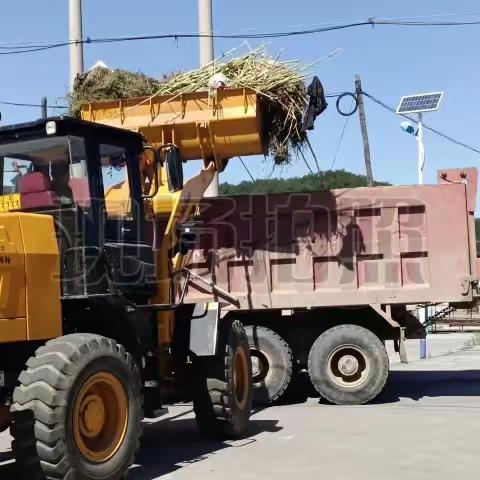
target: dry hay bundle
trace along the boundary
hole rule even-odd
[[[291,162],[291,150],[300,147],[306,138],[301,129],[302,117],[307,104],[304,72],[306,68],[297,61],[281,61],[268,55],[264,48],[256,50],[252,50],[242,56],[223,61],[217,61],[199,69],[170,75],[159,80],[151,78],[141,73],[136,73],[123,70],[114,70],[98,67],[78,77],[71,98],[71,114],[79,116],[82,104],[95,101],[159,95],[188,93],[208,89],[210,81],[215,74],[223,74],[227,79],[227,87],[251,88],[257,93],[261,101],[264,135],[267,142],[269,155],[274,159],[275,164],[285,164]]]

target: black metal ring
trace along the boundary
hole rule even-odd
[[[338,97],[336,103],[336,108],[339,114],[347,117],[352,115],[355,114],[358,108],[358,101],[357,96],[353,93],[349,92],[345,92]],[[348,96],[354,98],[354,104],[355,102],[354,108],[349,112],[342,111],[340,108],[340,103],[343,98]]]

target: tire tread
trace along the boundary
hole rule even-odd
[[[19,377],[20,385],[15,389],[13,397],[11,434],[13,438],[12,449],[17,462],[27,470],[32,479],[67,480],[76,478],[75,470],[69,461],[65,439],[65,428],[64,423],[68,397],[74,374],[78,372],[81,359],[86,354],[103,347],[105,354],[109,353],[122,359],[137,379],[141,378],[130,354],[113,340],[93,334],[73,334],[51,340],[37,350],[34,356],[29,359],[24,370]],[[139,434],[129,462],[133,464],[133,458],[139,447],[139,437],[141,433],[141,426],[139,426]],[[138,381],[137,389],[141,389],[140,379]]]

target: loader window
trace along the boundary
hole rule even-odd
[[[125,218],[129,216],[131,212],[131,204],[128,174],[126,151],[124,147],[114,145],[100,144],[100,153],[105,200],[105,206],[108,218]]]
[[[18,182],[22,175],[22,168],[25,168],[24,173],[26,173],[26,169],[23,165],[19,165],[19,162],[13,158],[6,157],[2,157],[1,161],[2,179],[3,177],[2,188],[2,195],[6,195],[18,193]]]
[[[79,205],[87,208],[90,204],[90,198],[86,166],[86,160],[83,139],[76,137],[66,137],[41,138],[0,145],[0,172],[2,176],[2,196],[18,194],[19,206],[23,209],[30,209]]]

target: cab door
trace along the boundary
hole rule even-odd
[[[25,260],[24,250],[19,220],[17,215],[8,213],[0,213],[0,342],[26,340],[26,293]]]

